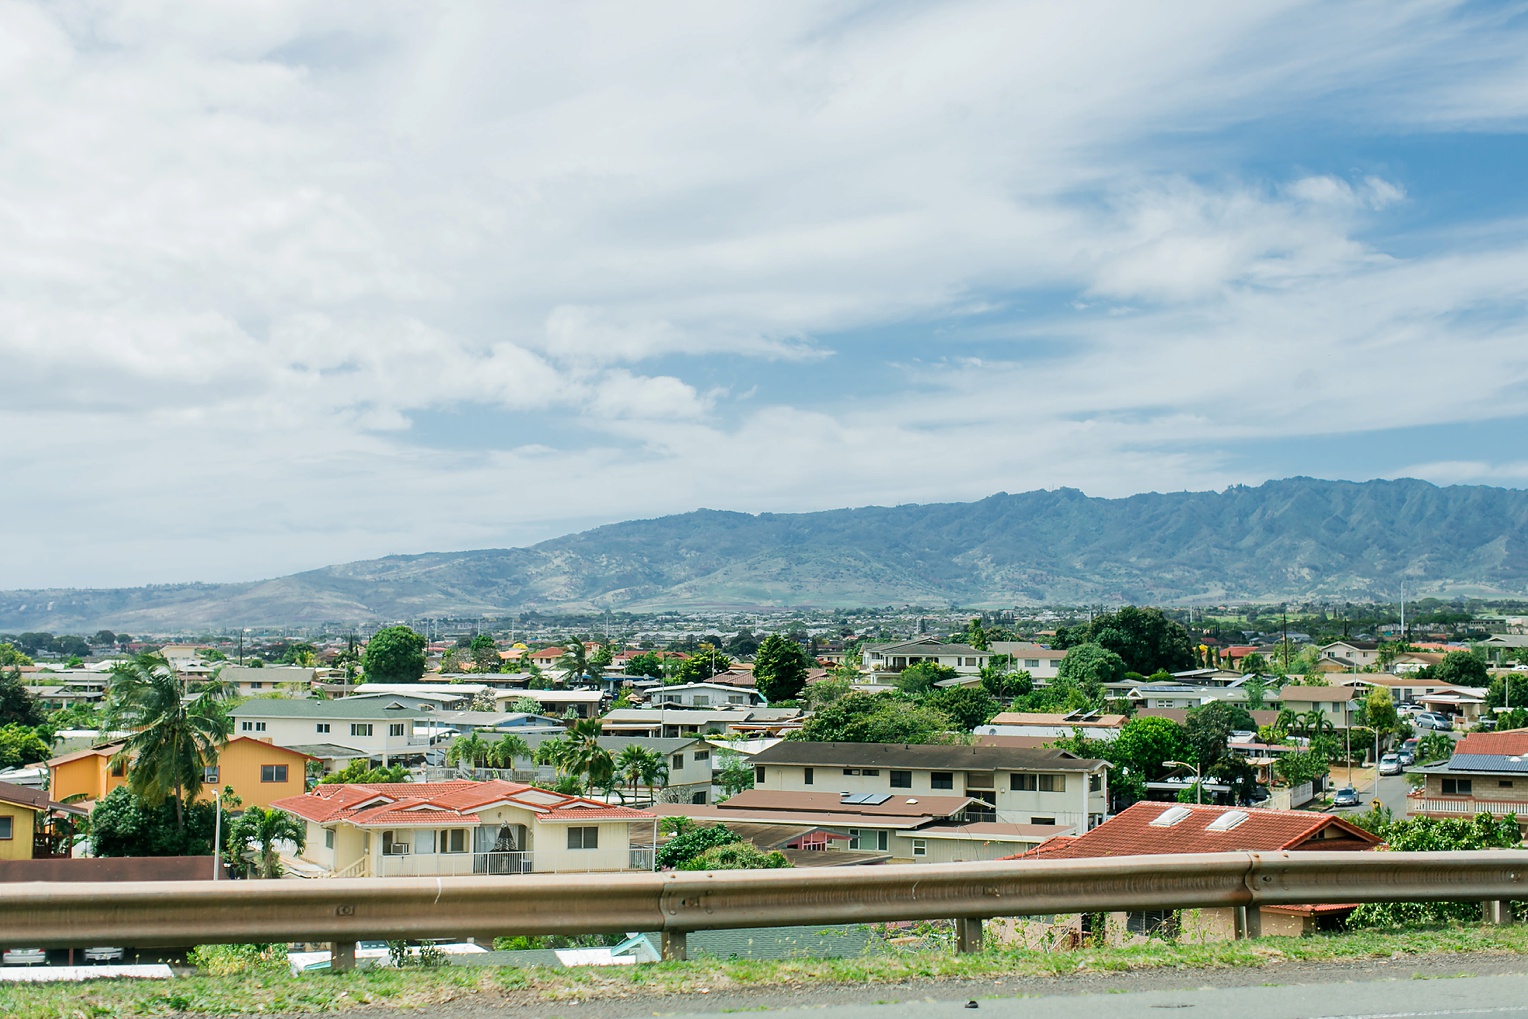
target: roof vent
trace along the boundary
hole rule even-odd
[[[1244,823],[1248,820],[1250,815],[1246,811],[1233,810],[1223,814],[1206,827],[1206,831],[1223,832],[1230,831]]]
[[[1191,809],[1185,806],[1176,806],[1165,811],[1148,824],[1153,827],[1171,827],[1188,818],[1192,813]]]

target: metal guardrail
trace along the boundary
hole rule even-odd
[[[979,944],[981,919],[1004,916],[1242,906],[1240,930],[1255,934],[1256,906],[1342,902],[1471,900],[1497,904],[1528,897],[1528,853],[1500,850],[1432,853],[1368,852],[1233,853],[790,870],[356,879],[337,881],[154,882],[102,884],[22,883],[0,886],[0,927],[7,943],[55,947],[95,944],[178,945],[238,942],[335,942],[337,969],[361,939],[663,931],[666,957],[684,957],[684,932],[706,929],[941,919],[959,920],[960,945],[968,949]],[[1498,905],[1493,916],[1510,920]]]

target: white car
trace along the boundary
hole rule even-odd
[[[1402,774],[1403,768],[1399,755],[1395,753],[1387,753],[1381,757],[1378,768],[1378,772],[1380,776],[1397,775]]]
[[[98,946],[84,949],[84,959],[88,962],[115,962],[123,960],[126,951],[121,947]]]
[[[44,950],[39,948],[14,948],[5,951],[0,958],[4,965],[41,965],[46,963],[46,954]]]

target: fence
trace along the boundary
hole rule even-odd
[[[962,950],[980,945],[981,919],[1044,914],[1236,907],[1239,931],[1256,935],[1258,906],[1342,902],[1471,900],[1491,904],[1489,916],[1510,923],[1510,900],[1528,898],[1528,854],[1499,850],[1432,853],[1366,852],[1236,853],[793,870],[361,879],[313,882],[278,881],[13,884],[0,895],[0,927],[10,944],[62,947],[96,944],[177,945],[237,942],[334,942],[336,968],[344,968],[358,939],[377,939],[663,931],[665,958],[684,958],[686,932],[695,930],[955,918]]]

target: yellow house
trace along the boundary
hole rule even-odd
[[[78,814],[83,811],[54,802],[43,792],[10,783],[0,782],[0,861],[29,860],[34,859],[34,848],[38,835],[51,828],[49,821],[54,812]],[[44,847],[44,855],[53,855]]]
[[[304,793],[306,786],[306,762],[312,758],[305,754],[248,737],[235,737],[219,748],[217,763],[205,770],[201,800],[209,800],[224,787],[231,787],[244,806],[269,807],[272,801]],[[121,749],[122,744],[113,744],[67,754],[49,761],[51,795],[59,801],[78,796],[89,802],[97,801],[119,786],[127,784],[127,770],[123,763],[111,760]]]

